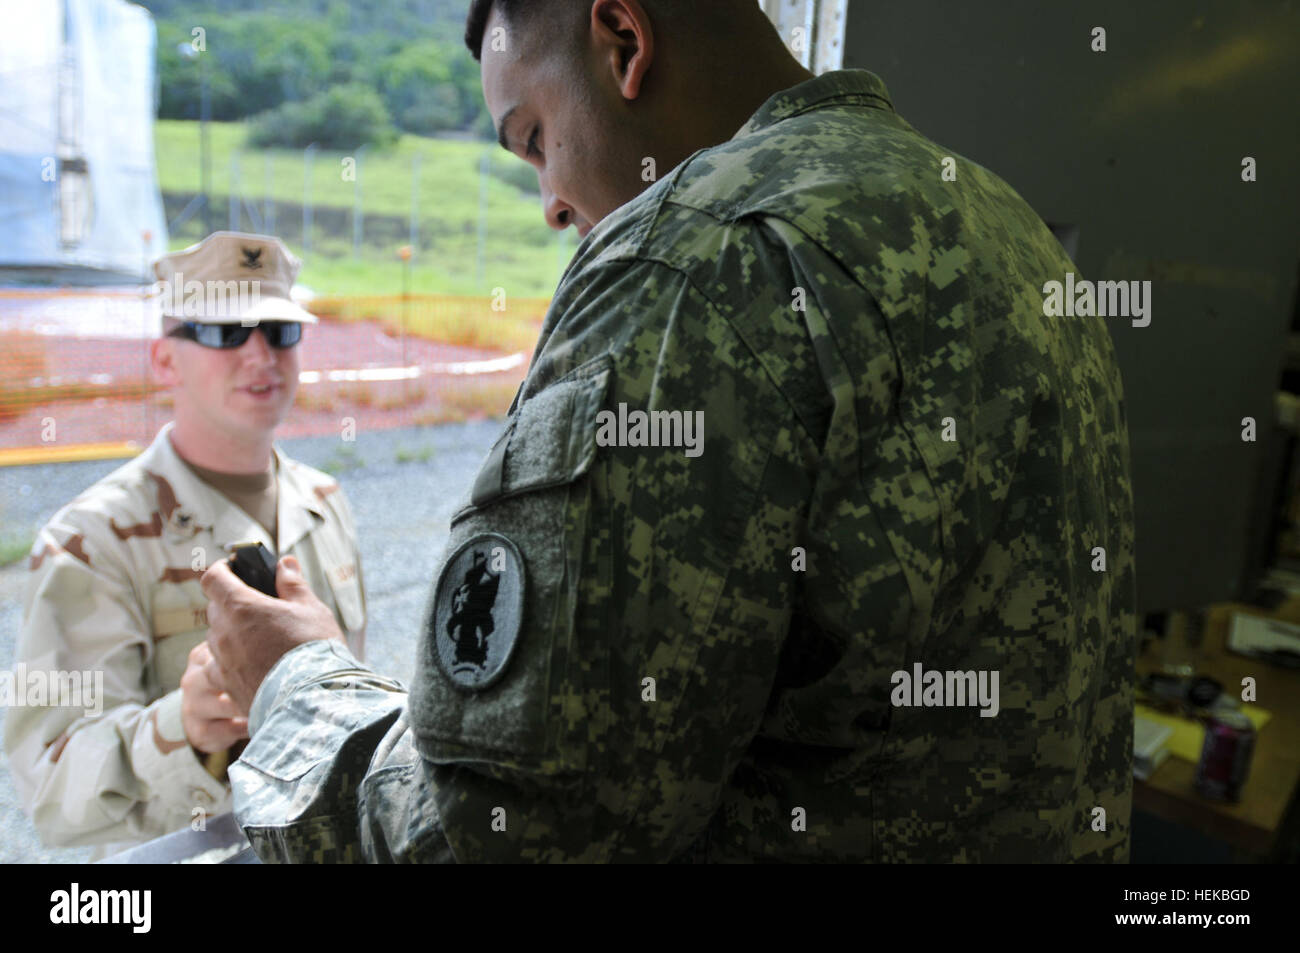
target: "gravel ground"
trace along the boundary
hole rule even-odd
[[[502,426],[497,420],[422,428],[359,432],[354,443],[344,444],[336,436],[283,440],[279,446],[292,457],[310,465],[335,471],[353,507],[359,531],[368,605],[367,664],[408,684],[413,673],[418,630],[446,538],[450,516]],[[35,531],[66,502],[125,461],[116,460],[41,466],[0,468],[0,531],[9,536]],[[20,806],[4,754],[0,750],[0,862],[85,862],[91,848],[53,849],[44,847]],[[25,561],[0,571],[0,666],[13,664],[27,570]]]

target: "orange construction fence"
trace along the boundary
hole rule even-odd
[[[279,432],[283,437],[336,433],[342,420],[351,420],[356,427],[416,426],[504,413],[523,377],[549,304],[549,300],[414,295],[318,297],[304,304],[321,322],[307,330],[299,350],[300,375],[295,408]],[[139,289],[0,289],[0,465],[127,455],[145,446],[170,415],[171,394],[158,386],[150,370],[150,345],[161,329],[158,305]]]

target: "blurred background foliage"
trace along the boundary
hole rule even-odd
[[[301,282],[324,294],[488,294],[500,286],[516,297],[549,297],[578,240],[576,234],[556,235],[543,220],[537,176],[531,165],[500,150],[482,94],[479,67],[463,43],[467,0],[138,0],[154,16],[157,30],[158,118],[155,128],[157,167],[172,248],[182,248],[205,235],[205,219],[192,204],[201,191],[200,90],[205,76],[210,98],[209,154],[211,227],[277,232],[305,259]],[[415,249],[410,269],[404,269],[395,252],[406,243]],[[204,46],[198,58],[188,57],[178,48]]]
[[[492,139],[492,123],[482,99],[478,67],[462,42],[467,0],[204,0],[139,0],[154,15],[158,31],[159,119],[198,119],[199,70],[178,51],[179,44],[193,42],[197,28],[203,31],[213,120],[254,120],[256,143],[296,148],[314,141],[329,149],[392,142],[398,131],[426,135],[457,133]]]

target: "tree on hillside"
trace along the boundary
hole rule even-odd
[[[365,128],[378,135],[392,123],[404,130],[427,135],[446,130],[472,130],[484,138],[492,138],[491,123],[482,100],[478,66],[460,42],[465,0],[209,0],[201,5],[185,0],[145,0],[158,19],[159,118],[197,119],[200,94],[200,64],[180,56],[177,46],[191,43],[195,28],[202,27],[205,46],[202,68],[208,77],[212,119],[235,120],[259,116],[286,104],[297,103],[305,108],[276,114],[290,121],[290,130],[280,133],[265,128],[260,134],[275,139],[294,138],[299,127],[314,127],[313,107],[306,108],[309,100],[335,85],[365,86],[379,94],[387,114]]]
[[[399,126],[412,132],[430,134],[463,126],[460,91],[455,88],[447,49],[436,41],[426,40],[404,47],[384,61],[379,80],[386,104]]]
[[[329,29],[323,24],[286,22],[262,12],[213,19],[205,18],[188,27],[170,22],[158,26],[158,67],[161,91],[159,110],[160,118],[195,118],[199,96],[199,64],[181,56],[177,45],[201,42],[206,48],[199,55],[205,56],[213,119],[236,119],[259,113],[288,101],[304,99],[320,91],[326,85],[331,66]],[[197,26],[205,32],[197,40],[192,32]]]
[[[388,112],[382,100],[374,90],[362,84],[346,84],[333,87],[302,102],[287,102],[256,117],[251,124],[249,141],[253,146],[301,148],[314,142],[326,149],[351,149],[361,145],[384,145],[394,140],[394,132]]]

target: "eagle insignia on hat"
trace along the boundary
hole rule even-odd
[[[161,286],[159,306],[164,316],[218,324],[237,324],[252,326],[264,321],[283,321],[316,324],[317,318],[294,301],[292,287],[302,264],[278,237],[230,231],[215,232],[189,248],[162,256],[153,265]],[[199,295],[201,305],[181,291],[197,284],[212,287],[210,283],[221,283],[226,290],[224,295]],[[230,286],[232,282],[246,282],[231,301]]]

